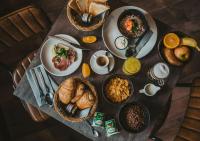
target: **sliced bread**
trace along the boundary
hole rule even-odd
[[[108,10],[109,8],[110,10],[110,7],[106,5],[100,3],[92,2],[91,3],[89,7],[89,13],[93,15],[94,16],[96,16]]]
[[[103,3],[107,2],[109,0],[93,0],[94,2]]]
[[[78,13],[80,13],[80,11],[77,5],[76,0],[71,0],[71,2],[70,0],[68,4],[69,6],[69,7]]]
[[[79,9],[82,13],[87,13],[88,11],[88,6],[89,8],[88,4],[90,4],[88,2],[90,1],[86,0],[76,0],[77,5]]]

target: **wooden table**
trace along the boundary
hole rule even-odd
[[[39,109],[66,125],[86,136],[91,139],[95,140],[108,141],[146,141],[151,133],[157,120],[157,118],[162,112],[166,105],[171,93],[171,91],[175,86],[179,78],[182,68],[170,67],[171,72],[168,80],[166,84],[156,95],[152,97],[148,97],[142,94],[139,94],[138,91],[140,89],[147,83],[147,79],[146,74],[148,69],[153,65],[158,62],[162,62],[158,54],[157,43],[154,48],[145,58],[141,59],[142,67],[141,71],[135,76],[131,76],[130,79],[132,80],[134,87],[134,93],[130,99],[130,101],[138,101],[146,105],[150,111],[151,116],[151,120],[150,124],[146,130],[140,133],[136,134],[132,134],[125,131],[119,126],[120,134],[115,135],[110,137],[109,138],[105,136],[105,130],[101,129],[96,129],[100,131],[101,135],[99,138],[94,138],[90,129],[85,122],[79,123],[73,123],[64,121],[54,110],[53,108],[49,108],[48,106],[44,106]],[[100,49],[106,49],[101,37],[101,28],[97,30],[90,32],[82,32],[75,29],[69,22],[66,15],[66,8],[64,8],[60,15],[52,27],[48,35],[63,34],[68,34],[78,39],[85,35],[95,35],[98,37],[98,41],[96,43],[86,46],[90,48],[94,50],[89,52],[84,52],[83,62],[89,63],[89,59],[94,52]],[[99,97],[99,102],[97,110],[105,113],[108,119],[113,118],[117,119],[117,114],[119,109],[121,105],[111,105],[104,100],[102,96],[101,86],[104,79],[110,75],[103,75],[103,76],[93,73],[90,79],[95,86]],[[24,76],[15,90],[14,95],[27,102],[37,107],[38,107],[32,91],[27,80],[26,76]],[[167,32],[173,29],[160,22],[156,20],[156,22],[158,29],[158,40]],[[81,76],[81,67],[76,71],[76,72],[69,76],[63,77],[58,77],[52,76],[55,81],[59,84],[65,79],[72,76]],[[124,61],[115,57],[116,64],[112,74],[115,73],[122,74],[121,68]],[[31,68],[41,64],[38,51],[37,55],[32,62],[29,68]],[[112,8],[112,10],[123,5],[114,0],[109,2]]]

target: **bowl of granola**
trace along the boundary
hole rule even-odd
[[[134,89],[133,90],[133,85],[131,81],[127,76],[118,74],[115,74],[110,76],[104,80],[103,87],[102,89],[104,98],[110,103],[117,104],[119,104],[127,102],[130,98],[133,93]]]

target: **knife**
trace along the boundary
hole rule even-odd
[[[149,40],[151,37],[153,33],[151,30],[148,30],[147,32],[140,41],[138,45],[136,47],[136,54],[134,54],[135,57],[146,44]]]
[[[147,31],[141,38],[136,40],[136,41],[132,39],[129,40],[129,47],[126,51],[125,56],[128,57],[133,56],[137,56],[137,55],[140,51],[146,44],[149,40],[153,33],[151,30],[147,30]]]
[[[109,59],[109,62],[107,69],[108,67],[108,72],[110,72],[110,68],[111,68],[110,64],[111,64]],[[110,54],[107,50],[106,52],[106,56],[109,58]]]
[[[62,41],[63,41],[69,46],[83,50],[88,50],[88,51],[92,49],[87,49],[82,47],[79,45],[75,43],[73,43],[69,40],[65,38],[63,38],[56,36],[48,36],[48,38],[51,38],[56,39]]]
[[[41,87],[40,86],[37,76],[34,70],[31,69],[30,71],[32,72],[32,76],[34,80],[35,78],[36,88],[37,86],[40,94],[40,98],[42,98],[40,100],[42,104],[43,102],[41,101],[45,101],[44,98],[45,96]]]

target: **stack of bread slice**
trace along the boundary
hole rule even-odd
[[[88,13],[92,15],[93,16],[97,16],[101,14],[110,9],[111,8],[107,5],[106,4],[107,0],[71,0],[69,3],[69,7],[71,8],[78,13],[85,14],[83,13]]]

